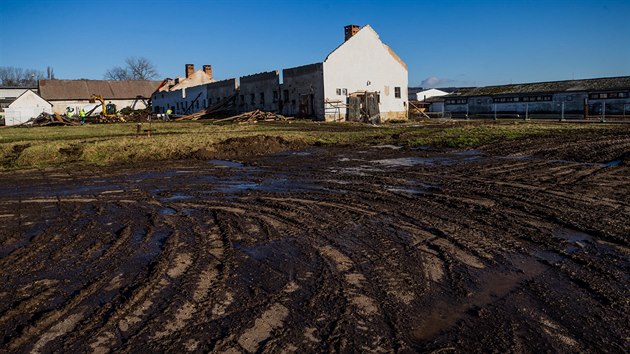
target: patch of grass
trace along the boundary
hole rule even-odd
[[[297,141],[307,145],[357,145],[394,144],[412,146],[426,145],[449,148],[473,148],[507,139],[518,139],[533,135],[562,133],[583,129],[601,129],[601,125],[579,125],[523,122],[513,123],[453,122],[438,124],[413,125],[408,123],[385,124],[378,126],[355,123],[327,123],[303,121],[276,122],[252,124],[228,124],[216,125],[203,121],[189,122],[162,122],[142,125],[142,130],[151,128],[150,138],[145,133],[136,137],[136,123],[26,128],[0,127],[0,169],[16,169],[74,164],[106,165],[117,163],[132,163],[142,161],[157,161],[189,158],[202,149],[216,151],[219,142],[230,138],[263,135],[282,138],[287,141]]]

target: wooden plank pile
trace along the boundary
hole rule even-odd
[[[237,115],[231,117],[215,120],[213,120],[213,123],[227,122],[230,121],[238,123],[253,123],[263,121],[284,121],[292,119],[291,117],[286,117],[282,115],[271,112],[267,112],[259,110],[248,112]]]
[[[235,104],[236,94],[235,94],[203,110],[198,111],[198,112],[176,118],[173,120],[190,120],[207,119],[217,115],[233,112]]]

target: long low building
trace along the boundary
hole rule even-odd
[[[108,80],[39,80],[39,95],[44,99],[52,104],[53,113],[61,114],[66,113],[67,108],[71,108],[73,112],[78,113],[80,109],[90,105],[89,99],[93,95],[98,95],[103,97],[105,101],[115,104],[118,110],[127,107],[134,109],[143,109],[147,107],[148,100],[160,85],[161,81],[137,80],[116,81]]]
[[[443,97],[443,110],[449,112],[455,117],[518,116],[549,117],[587,118],[593,116],[617,116],[630,115],[630,76],[615,77],[560,81],[489,86],[467,89]]]
[[[211,67],[204,64],[204,70],[194,71],[193,64],[186,64],[186,76],[172,80],[168,78],[152,98],[154,113],[163,113],[170,108],[175,114],[188,114],[221,104],[226,100],[232,101],[235,112],[244,112],[256,109],[279,112],[285,115],[309,117],[327,121],[357,120],[368,121],[408,118],[408,73],[406,64],[386,45],[381,41],[377,33],[368,25],[362,27],[350,25],[343,28],[345,40],[321,62],[282,70],[282,83],[278,70],[243,76],[238,80],[234,78],[217,82],[212,79]]]

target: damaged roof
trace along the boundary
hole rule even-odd
[[[478,96],[501,95],[516,94],[539,93],[564,92],[591,91],[609,91],[620,90],[625,91],[630,90],[630,76],[615,77],[560,81],[504,85],[480,87],[464,90],[452,95],[463,96]]]
[[[106,80],[39,80],[39,87],[40,96],[47,100],[88,100],[93,94],[102,96],[105,99],[135,99],[137,96],[150,97],[161,83],[161,81],[139,80],[118,81]]]

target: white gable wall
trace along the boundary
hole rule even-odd
[[[43,112],[51,114],[52,112],[52,105],[31,90],[27,90],[5,109],[5,123],[7,126],[21,124],[29,120],[38,116]]]
[[[346,102],[346,96],[342,90],[346,89],[348,94],[358,91],[375,91],[380,93],[380,103],[379,107],[382,120],[407,118],[407,104],[408,74],[406,66],[380,40],[377,33],[369,26],[365,26],[355,35],[330,54],[323,64],[324,70],[324,94],[326,100]],[[327,111],[326,120],[332,120],[339,117]],[[400,98],[395,97],[395,87],[400,87]],[[341,109],[341,118],[345,119],[345,110]],[[341,95],[337,94],[337,89],[342,89]]]

